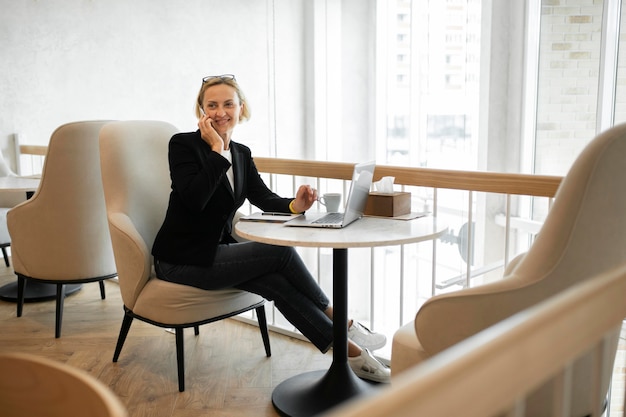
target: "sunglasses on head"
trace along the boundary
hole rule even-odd
[[[236,81],[235,75],[231,74],[222,74],[224,75],[219,75],[207,76],[202,79],[203,84],[207,82],[215,79],[226,80],[232,80]]]

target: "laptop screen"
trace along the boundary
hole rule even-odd
[[[348,224],[356,219],[360,218],[364,212],[373,178],[373,174],[375,166],[375,161],[357,164],[354,169],[353,176],[346,206],[343,223]]]

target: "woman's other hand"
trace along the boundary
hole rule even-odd
[[[293,204],[293,207],[296,212],[303,212],[309,209],[318,198],[317,190],[313,188],[309,185],[301,185],[298,190]]]

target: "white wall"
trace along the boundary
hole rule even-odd
[[[261,147],[257,153],[266,155],[271,111],[268,101],[271,84],[269,59],[276,54],[292,63],[278,73],[288,85],[301,85],[302,64],[300,23],[301,3],[290,0],[131,0],[0,0],[0,141],[5,142],[13,134],[18,133],[22,144],[47,144],[53,129],[66,122],[90,119],[155,119],[167,121],[186,131],[196,129],[193,104],[203,76],[234,72],[248,97],[253,112],[251,121],[242,125],[237,136],[243,143]],[[291,141],[303,139],[302,121],[288,119],[278,131]],[[272,51],[268,47],[268,36],[280,36],[280,43]],[[289,93],[296,103],[302,102],[302,90],[295,89]],[[280,21],[282,32],[274,34],[271,29],[271,20]]]

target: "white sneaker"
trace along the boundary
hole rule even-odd
[[[373,332],[369,329],[353,319],[352,325],[348,329],[348,338],[360,347],[371,350],[381,349],[385,345],[387,340],[385,335]]]
[[[390,368],[389,368],[374,357],[368,349],[362,349],[361,355],[356,357],[349,357],[348,362],[351,368],[359,378],[365,379],[381,383],[390,383]]]

